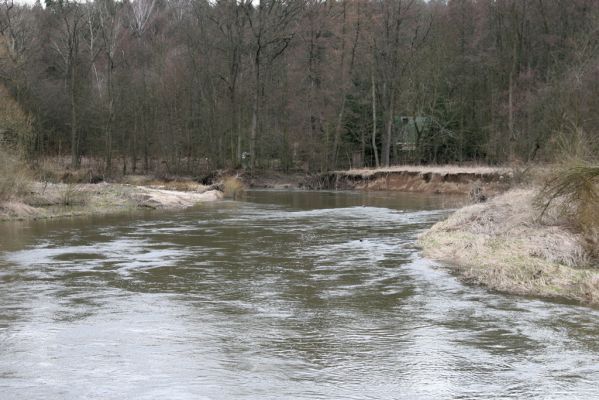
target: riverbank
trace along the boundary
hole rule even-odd
[[[0,203],[0,221],[13,220],[25,220],[90,215],[103,215],[121,212],[129,212],[141,209],[182,209],[191,207],[202,202],[215,201],[223,198],[223,193],[210,187],[196,184],[174,186],[157,182],[149,186],[114,183],[82,184],[48,183],[36,182],[30,185],[28,194],[22,198],[14,199]],[[182,190],[170,190],[172,186]]]
[[[599,305],[599,266],[586,245],[587,241],[583,235],[570,228],[568,222],[559,211],[559,207],[555,205],[548,209],[541,222],[539,211],[533,206],[536,193],[535,189],[513,189],[484,203],[467,206],[457,211],[446,220],[438,223],[420,237],[419,242],[425,256],[448,264],[465,280],[497,291],[514,294],[567,299],[586,304]]]
[[[474,188],[488,196],[505,191],[512,185],[513,177],[513,172],[510,168],[480,166],[466,167],[452,165],[442,166],[411,166],[407,165],[373,169],[354,169],[342,171],[333,171],[312,176],[308,178],[302,183],[302,187],[309,189],[326,190],[376,190],[447,194],[469,194]]]

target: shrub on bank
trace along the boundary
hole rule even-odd
[[[31,178],[31,174],[26,164],[17,157],[11,155],[3,149],[0,148],[0,201],[7,201],[21,198],[25,196],[30,192]]]
[[[541,219],[551,205],[557,205],[560,213],[578,230],[584,235],[589,250],[593,256],[599,257],[599,166],[580,160],[575,160],[557,167],[549,176],[536,199],[536,204],[541,213]]]
[[[229,198],[236,199],[240,197],[244,193],[245,189],[244,185],[239,178],[235,177],[226,177],[223,182],[223,191],[224,197]]]

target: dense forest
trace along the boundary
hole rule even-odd
[[[90,1],[48,0],[31,5],[0,0],[0,141],[13,144],[31,161],[43,156],[67,156],[74,169],[85,159],[99,159],[106,174],[144,172],[163,167],[176,174],[216,168],[247,167],[320,171],[341,168],[409,163],[506,163],[548,160],[564,137],[583,134],[593,139],[599,132],[599,2],[595,0],[334,0],[180,0]]]

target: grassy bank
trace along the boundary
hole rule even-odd
[[[223,197],[222,192],[198,185],[192,188],[180,186],[174,191],[169,184],[152,186],[145,186],[115,183],[83,184],[74,184],[29,182],[27,192],[0,201],[0,220],[29,219],[38,219],[85,215],[101,215],[122,212],[129,212],[141,209],[181,209],[190,207],[202,202],[219,200]]]
[[[140,209],[181,209],[190,207],[202,202],[213,201],[227,197],[234,197],[243,191],[244,186],[235,178],[224,175],[214,175],[209,182],[200,183],[200,179],[153,175],[128,175],[111,177],[111,182],[105,182],[101,166],[96,160],[86,160],[85,167],[73,170],[62,158],[45,158],[26,162],[27,158],[14,149],[0,147],[0,221],[7,220],[37,219],[84,215],[101,215],[132,211]]]
[[[594,238],[573,226],[569,216],[562,211],[570,205],[561,203],[559,199],[551,203],[542,216],[537,205],[539,189],[512,189],[484,203],[467,206],[457,211],[446,220],[438,223],[418,239],[426,256],[449,264],[466,280],[498,291],[516,294],[569,299],[588,304],[599,305],[599,265],[594,253]]]

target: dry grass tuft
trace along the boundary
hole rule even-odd
[[[83,206],[87,204],[89,195],[88,193],[82,185],[72,184],[68,183],[61,186],[59,192],[59,204],[63,206]]]
[[[227,198],[238,199],[245,191],[245,186],[238,177],[226,177],[223,181],[223,189],[224,197]]]

